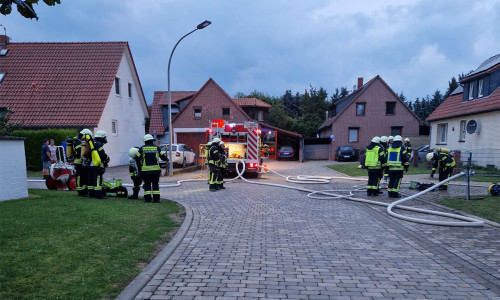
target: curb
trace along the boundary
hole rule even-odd
[[[186,216],[183,223],[174,237],[164,248],[133,281],[129,284],[125,288],[115,299],[134,299],[164,264],[181,243],[191,226],[193,219],[193,213],[190,207],[178,202],[176,202],[185,208]]]

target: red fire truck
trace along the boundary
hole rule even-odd
[[[235,172],[237,163],[240,160],[244,161],[245,165],[245,171],[244,175],[257,178],[261,161],[260,140],[260,127],[257,122],[234,123],[229,123],[224,120],[212,120],[209,128],[207,132],[207,141],[211,141],[215,138],[220,138],[224,143],[228,165],[227,172]],[[240,165],[239,167],[240,171],[242,168]]]

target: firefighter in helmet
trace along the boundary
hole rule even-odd
[[[144,202],[152,202],[159,203],[160,199],[159,178],[161,174],[161,170],[158,157],[167,162],[169,161],[164,151],[162,151],[160,147],[154,144],[155,138],[150,134],[146,134],[143,138],[144,145],[140,148],[136,155],[136,162],[140,165],[142,177],[144,182],[143,186],[144,192]]]
[[[107,136],[106,131],[100,130],[95,133],[95,138],[87,141],[90,147],[90,162],[88,187],[89,191],[89,197],[100,199],[106,199],[107,197],[103,194],[102,187],[102,177],[109,162],[109,156],[105,153],[103,145],[107,143]]]
[[[405,138],[404,141],[404,146],[406,149],[406,150],[408,157],[412,157],[411,156],[413,149],[409,138]]]
[[[210,170],[209,185],[209,191],[214,192],[217,190],[217,187],[219,183],[219,179],[221,176],[219,175],[220,171],[218,164],[221,158],[221,154],[219,150],[219,145],[221,141],[219,138],[214,138],[212,142],[211,146],[209,150],[208,161]]]
[[[224,143],[222,140],[219,144],[219,146],[218,150],[220,155],[219,154],[219,159],[217,163],[218,172],[217,175],[218,177],[216,183],[216,190],[222,189],[226,189],[223,185],[223,179],[225,171],[227,167],[227,162],[226,153],[224,147]]]
[[[79,133],[75,139],[73,147],[74,150],[73,155],[73,163],[75,168],[76,174],[76,189],[79,196],[88,196],[88,188],[87,184],[88,178],[88,160],[83,156],[86,146],[86,134],[91,138],[93,133],[88,129],[82,129]]]
[[[389,181],[387,190],[390,198],[400,198],[399,190],[402,178],[403,178],[403,170],[407,172],[409,165],[408,160],[408,156],[406,152],[406,148],[402,145],[403,141],[401,136],[398,135],[394,137],[392,145],[388,148],[387,153],[387,165],[389,169]]]
[[[207,168],[209,167],[209,154],[210,148],[212,144],[212,141],[209,141],[206,145],[204,149],[204,162]],[[208,185],[210,181],[210,171],[208,168],[207,183]]]
[[[443,148],[437,148],[435,152],[428,153],[426,157],[427,161],[432,163],[432,170],[430,175],[432,178],[438,169],[439,181],[445,180],[451,176],[453,172],[453,169],[456,164],[455,160],[449,149]],[[438,187],[441,190],[447,190],[448,182]]]
[[[142,178],[140,170],[140,166],[137,162],[135,158],[137,157],[137,153],[139,152],[139,148],[135,147],[133,147],[129,149],[129,154],[130,158],[129,163],[129,173],[133,182],[133,194],[128,197],[128,199],[138,199],[138,196],[142,182]]]
[[[380,176],[383,164],[385,165],[386,156],[385,155],[385,150],[380,144],[380,138],[376,135],[371,141],[371,143],[367,146],[366,151],[365,162],[365,166],[368,170],[367,196],[378,196],[379,192],[379,185],[381,177]]]
[[[383,163],[382,168],[380,174],[380,179],[384,178],[384,182],[387,183],[388,181],[388,169],[385,163],[384,165]],[[380,138],[380,142],[381,148],[382,146],[386,155],[388,147],[388,142],[389,140],[387,136],[381,136]]]

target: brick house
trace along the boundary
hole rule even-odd
[[[427,119],[431,127],[431,135],[430,144],[431,148],[438,147],[444,147],[453,150],[461,150],[461,161],[466,161],[472,152],[473,163],[482,166],[492,165],[496,167],[500,166],[500,133],[498,126],[500,115],[500,53],[484,61],[477,69],[460,80],[460,86],[433,111]]]
[[[149,115],[145,99],[129,46],[127,42],[26,43],[10,43],[8,37],[0,35],[0,107],[7,107],[14,112],[9,122],[21,123],[25,129],[64,128],[79,130],[86,127],[95,132],[100,129],[106,131],[108,136],[105,149],[110,158],[110,166],[129,164],[128,149],[133,146],[140,145],[145,132],[145,122]]]
[[[222,119],[228,122],[241,123],[249,121],[256,121],[267,120],[268,109],[272,106],[256,98],[232,98],[211,78],[197,91],[171,91],[173,143],[183,143],[189,146],[199,157],[199,145],[206,143],[206,131],[209,127],[211,120]],[[151,112],[150,134],[156,134],[160,144],[169,144],[168,129],[168,93],[164,91],[155,91]],[[292,140],[296,149],[300,148],[302,135],[270,126],[263,122],[259,122],[262,132],[269,136],[272,132],[276,137],[275,141],[279,145],[281,141],[288,143]],[[276,151],[277,145],[268,140],[267,143]]]
[[[374,136],[391,136],[400,135],[404,138],[407,137],[411,138],[419,136],[420,128],[423,123],[404,103],[398,96],[379,75],[378,75],[363,85],[363,78],[358,78],[358,85],[357,89],[336,103],[333,117],[327,119],[318,130],[319,138],[327,138],[333,135],[335,139],[331,141],[330,154],[330,159],[335,159],[334,155],[334,151],[338,146],[349,145],[363,150],[370,142]]]

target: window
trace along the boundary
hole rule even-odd
[[[459,142],[463,142],[465,141],[466,131],[466,120],[461,120],[460,123],[459,141]]]
[[[202,116],[202,108],[200,107],[195,107],[194,110],[194,118],[201,118]]]
[[[7,54],[8,50],[9,49],[0,49],[0,56],[5,56]]]
[[[473,99],[473,92],[474,82],[470,82],[469,84],[469,88],[468,99],[471,100]]]
[[[357,103],[356,106],[356,115],[359,116],[364,116],[365,114],[365,107],[366,103]]]
[[[111,129],[112,127],[112,135],[116,136],[117,134],[117,122],[116,120],[112,120]]]
[[[392,126],[391,129],[391,135],[393,136],[400,135],[401,137],[402,133],[402,126]]]
[[[439,144],[446,144],[447,142],[447,131],[448,125],[447,123],[437,124],[437,139],[436,143]]]
[[[258,111],[258,121],[263,121],[263,112],[262,111]]]
[[[222,110],[222,116],[229,116],[230,114],[230,108],[228,107],[223,107]]]
[[[128,97],[131,98],[132,98],[132,83],[128,83]]]
[[[116,77],[115,80],[115,93],[118,95],[120,95],[120,78]]]
[[[0,83],[3,81],[3,77],[4,78],[6,73],[4,72],[0,72]]]
[[[483,85],[484,79],[480,79],[478,83],[478,97],[482,97],[483,95]]]
[[[349,128],[349,142],[358,142],[359,130],[359,128]]]
[[[396,102],[386,102],[386,115],[393,115],[395,114],[395,110]]]

